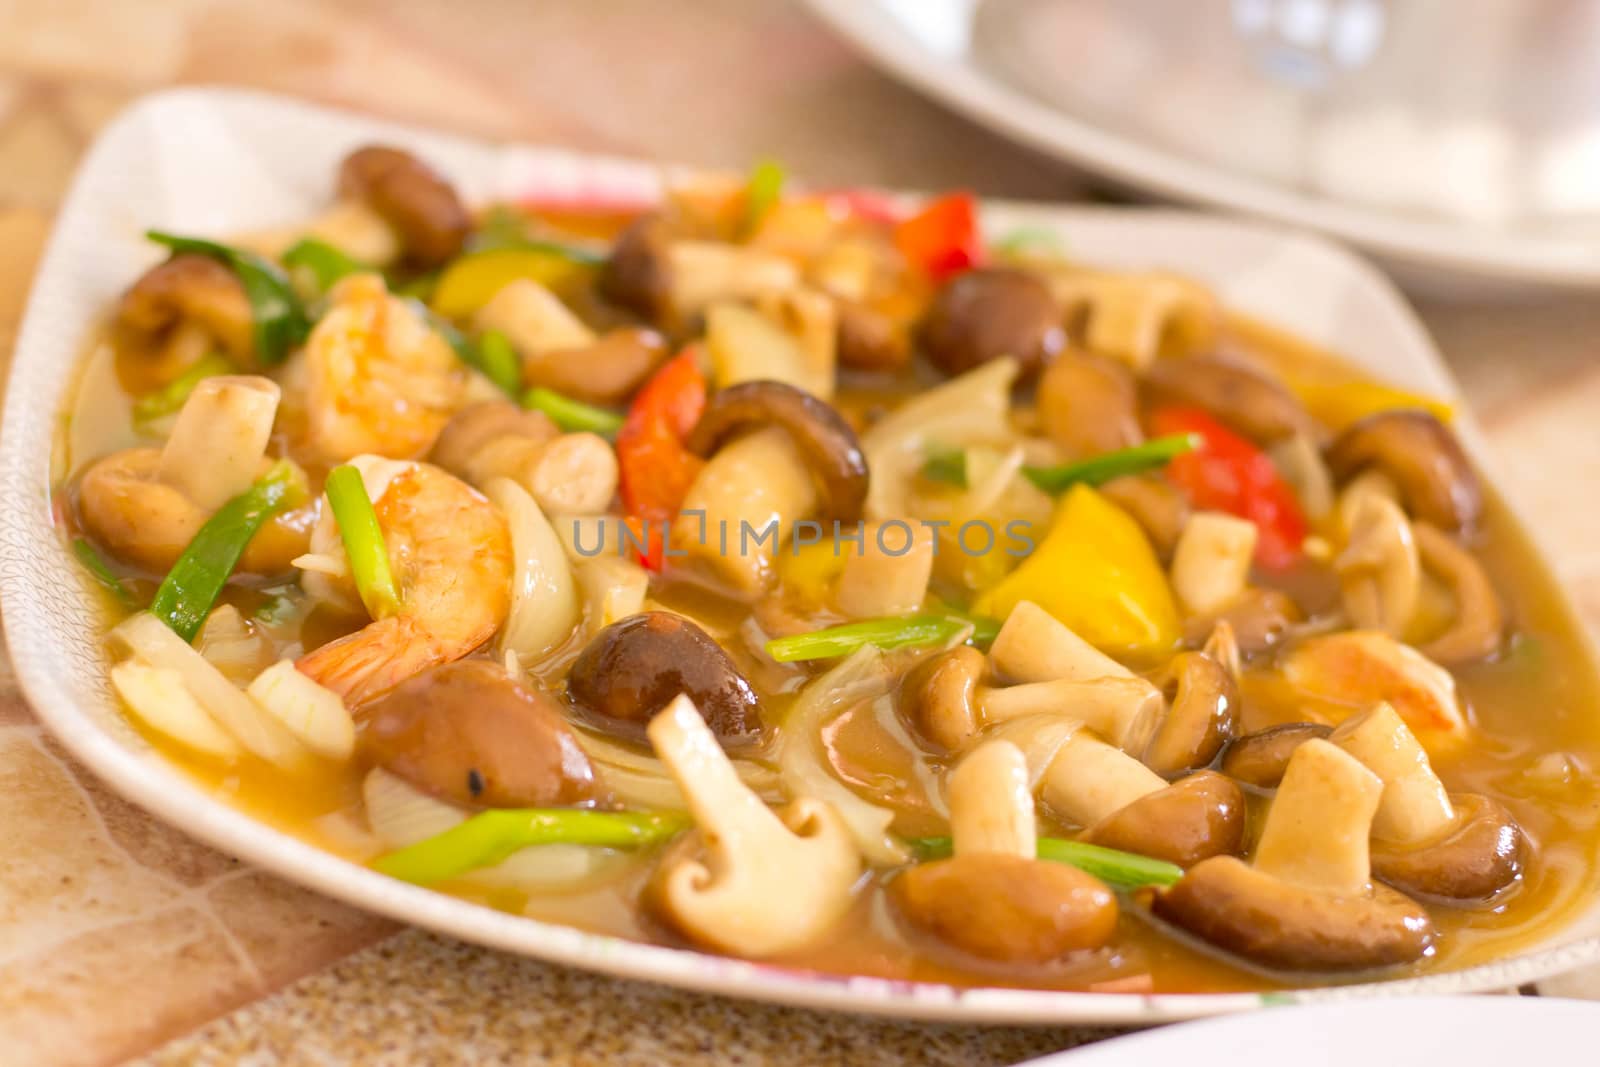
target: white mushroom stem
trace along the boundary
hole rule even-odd
[[[1050,681],[1060,679],[1089,680],[1107,677],[1135,677],[1131,671],[1087,642],[1033,601],[1021,601],[1010,612],[991,646],[990,657],[995,673],[1006,681],[1020,683]]]
[[[1036,853],[1036,816],[1026,760],[1021,750],[1008,740],[986,740],[965,756],[950,773],[948,780],[951,830],[954,854],[1001,853],[1033,859]]]
[[[1055,811],[1074,824],[1090,826],[1141,798],[1165,788],[1168,783],[1140,762],[1116,747],[1098,739],[1086,730],[1079,730],[1060,746],[1041,777],[1042,799]]]
[[[1375,491],[1362,490],[1345,511],[1348,518],[1348,537],[1344,550],[1334,562],[1340,578],[1345,610],[1357,626],[1401,636],[1414,613],[1420,596],[1422,574],[1418,550],[1410,523],[1397,503]]]
[[[596,334],[547,288],[531,279],[520,278],[503,285],[474,316],[473,325],[480,331],[494,330],[502,333],[523,358],[558,349],[583,348],[595,342]]]
[[[749,247],[718,242],[676,241],[669,248],[670,275],[672,279],[672,298],[676,311],[683,316],[695,315],[717,301],[753,299],[767,292],[791,289],[799,283],[799,271],[791,260],[777,254]]]
[[[1192,516],[1184,526],[1175,549],[1171,570],[1173,588],[1184,608],[1192,614],[1208,615],[1220,612],[1239,597],[1246,587],[1257,539],[1257,527],[1250,521],[1218,512],[1201,512]]]
[[[862,858],[843,823],[828,803],[801,796],[778,815],[744,784],[692,702],[682,694],[652,719],[646,731],[656,752],[684,794],[698,828],[703,857],[669,857],[659,877],[660,905],[666,918],[688,936],[725,952],[763,958],[790,950],[814,940],[835,924],[849,907],[853,886],[862,871]]]
[[[700,559],[743,593],[758,593],[773,580],[775,554],[787,540],[795,522],[814,511],[817,500],[816,481],[789,434],[775,425],[744,436],[717,450],[689,488],[674,527],[673,545]]]
[[[757,299],[757,306],[761,313],[784,329],[798,344],[806,374],[805,388],[823,399],[832,399],[836,376],[837,310],[834,300],[821,291],[805,286],[764,291]]]
[[[1327,739],[1358,760],[1383,781],[1383,795],[1371,828],[1376,839],[1403,845],[1423,842],[1443,834],[1455,821],[1456,813],[1444,786],[1431,767],[1427,753],[1391,705],[1383,702],[1339,725]]]
[[[1084,680],[1066,678],[998,688],[983,688],[977,695],[983,719],[988,722],[1001,722],[1037,714],[1062,715],[1079,722],[1129,751],[1142,750],[1160,719],[1164,704],[1161,693],[1153,684],[1142,678],[1110,676]]]
[[[1269,812],[1254,854],[1253,865],[1259,871],[1289,883],[1335,894],[1361,894],[1370,887],[1370,858],[1367,838],[1384,789],[1382,780],[1345,751],[1319,738],[1300,744],[1292,756]]]
[[[263,376],[217,376],[198,383],[177,416],[171,435],[162,450],[158,474],[161,481],[177,489],[204,511],[212,511],[247,488],[259,476],[281,395],[280,386]]]
[[[849,617],[861,619],[913,613],[920,609],[925,598],[934,560],[934,534],[932,528],[920,523],[892,522],[887,525],[873,520],[865,525],[860,546],[848,551],[836,588],[835,597],[838,608]]]

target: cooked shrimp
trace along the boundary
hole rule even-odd
[[[510,607],[513,554],[507,523],[490,502],[466,484],[431,464],[401,463],[361,455],[352,461],[362,471],[385,541],[400,600],[400,611],[302,656],[296,667],[355,707],[425,669],[463,657],[490,638],[505,621]],[[354,601],[342,544],[329,508],[312,533],[312,555],[296,562],[307,570],[307,592]]]
[[[379,275],[365,274],[346,278],[331,292],[332,306],[313,331],[307,343],[305,359],[305,408],[307,444],[323,460],[334,464],[364,453],[378,453],[399,458],[425,455],[452,414],[464,402],[468,375],[446,341],[404,302],[388,294]]]

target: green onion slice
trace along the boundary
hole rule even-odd
[[[542,412],[566,432],[592,432],[610,438],[615,436],[624,423],[624,416],[616,412],[581,402],[547,388],[533,387],[523,395],[522,404],[525,408]]]
[[[1036,846],[1037,858],[1076,867],[1100,879],[1113,889],[1128,891],[1148,886],[1169,887],[1183,877],[1183,869],[1172,863],[1132,853],[1062,838],[1039,837]],[[952,841],[949,837],[920,839],[912,842],[913,849],[920,860],[931,860],[946,857],[952,854]]]
[[[113,595],[122,606],[131,609],[138,607],[137,599],[118,576],[114,572],[92,543],[82,537],[72,539],[71,547],[74,554],[80,563],[95,581]]]
[[[497,809],[484,811],[439,834],[376,859],[372,866],[379,872],[404,881],[425,885],[448,880],[473,870],[498,864],[525,847],[550,844],[571,844],[596,847],[631,848],[647,846],[670,839],[689,827],[689,817],[676,813],[632,812],[602,812],[578,809]]]
[[[780,200],[786,179],[785,167],[773,160],[767,159],[758,162],[751,171],[746,190],[745,214],[743,221],[743,231],[746,236],[753,234]]]
[[[921,475],[928,480],[956,486],[964,489],[968,487],[968,474],[967,453],[964,449],[933,446],[928,449],[927,457],[921,469]]]
[[[503,391],[515,397],[522,386],[522,369],[520,360],[514,348],[504,334],[491,329],[479,336],[476,347],[477,368]]]
[[[373,619],[381,619],[398,613],[400,603],[383,534],[360,472],[356,467],[348,464],[330,470],[325,483],[325,492],[337,524],[350,564],[352,576],[363,603]]]
[[[1031,252],[1059,255],[1065,253],[1065,243],[1057,232],[1049,228],[1036,226],[1024,226],[1013,229],[1000,237],[991,246],[997,251],[1007,255],[1021,255]]]
[[[886,651],[901,648],[941,644],[950,641],[974,626],[973,620],[947,615],[915,614],[849,623],[813,632],[772,639],[765,646],[768,655],[778,662],[788,662],[832,658],[849,654],[868,644]]]
[[[318,289],[325,294],[343,277],[372,269],[354,259],[338,248],[317,238],[308,237],[300,240],[283,254],[282,260],[286,267],[308,269],[315,278]]]
[[[239,279],[252,309],[253,333],[258,359],[266,365],[281,363],[293,348],[304,340],[310,331],[310,322],[304,307],[281,269],[260,255],[212,241],[151,230],[146,233],[147,238],[170,249],[175,253],[190,253],[208,256],[227,265]]]
[[[231,363],[220,355],[213,353],[205,356],[175,379],[156,390],[138,397],[132,404],[132,415],[135,423],[148,423],[175,413],[180,410],[198,384],[208,378],[232,373],[234,369]]]
[[[299,473],[288,461],[280,461],[248,489],[224,503],[202,526],[180,556],[156,592],[149,610],[187,641],[193,641],[248,544],[264,523],[302,490]]]
[[[1173,458],[1196,448],[1202,443],[1195,434],[1176,434],[1152,439],[1136,446],[1110,452],[1081,461],[1048,467],[1023,466],[1023,473],[1037,488],[1049,493],[1059,493],[1077,483],[1097,486],[1118,477],[1139,473],[1163,466]]]
[[[434,330],[442,336],[463,363],[482,373],[514,399],[522,387],[520,362],[507,341],[503,350],[496,351],[493,347],[486,359],[480,344],[474,344],[459,328],[416,298],[407,297],[405,302]],[[484,336],[501,336],[495,331],[491,331]]]
[[[504,249],[543,252],[586,267],[600,267],[606,262],[608,253],[568,242],[529,236],[528,220],[515,212],[501,207],[491,212],[468,241],[467,253]]]

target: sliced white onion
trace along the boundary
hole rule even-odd
[[[516,567],[512,583],[512,605],[497,642],[498,649],[515,651],[523,662],[535,662],[568,637],[579,620],[580,608],[576,585],[560,539],[533,498],[522,487],[507,478],[495,478],[485,486],[485,493],[506,517],[510,530]]]
[[[182,675],[170,668],[158,668],[130,661],[113,666],[110,673],[111,681],[119,694],[136,717],[152,729],[198,753],[231,761],[239,757],[244,751],[235,739],[221,728],[184,686]]]
[[[397,776],[380,768],[374,768],[363,781],[363,795],[368,821],[374,834],[390,849],[400,849],[437,835],[457,825],[468,816],[465,810],[421,792]]]
[[[581,747],[600,770],[600,776],[607,787],[625,807],[678,811],[687,811],[686,800],[662,761],[655,756],[581,729],[574,731]],[[732,763],[742,782],[769,803],[780,803],[784,798],[783,785],[777,772],[771,768],[747,759],[731,759]]]
[[[305,751],[284,726],[258,708],[251,699],[194,649],[150,612],[141,612],[127,618],[111,632],[112,638],[126,646],[137,659],[150,666],[174,670],[182,676],[184,687],[216,721],[253,754],[278,766],[288,768],[296,766],[304,757]]]
[[[888,830],[895,813],[890,809],[874,805],[857,795],[829,771],[820,747],[822,730],[827,723],[851,707],[889,693],[894,679],[880,651],[869,644],[805,686],[784,723],[779,759],[781,779],[790,797],[807,797],[828,802],[843,819],[868,860],[880,866],[891,866],[906,860],[906,848]]]
[[[292,660],[284,659],[267,668],[252,681],[246,692],[257,705],[277,719],[301,742],[317,754],[330,759],[343,761],[349,758],[354,749],[355,731],[352,717],[338,694],[322,686],[296,669]]]

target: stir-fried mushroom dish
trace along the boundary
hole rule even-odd
[[[356,863],[497,908],[625,937],[834,973],[1126,993],[1260,989],[1462,966],[1513,951],[1573,916],[1594,886],[1600,834],[1600,688],[1551,581],[1458,440],[1449,403],[1366,379],[1335,358],[1223,307],[1205,287],[1167,273],[1096,270],[1037,232],[982,237],[970,196],[906,203],[868,193],[796,191],[770,163],[743,178],[693,178],[651,204],[464,203],[449,180],[400,148],[366,146],[343,161],[323,213],[299,227],[220,240],[151,232],[166,257],[130,283],[97,335],[60,440],[57,522],[107,607],[112,684],[135,728],[187,771],[242,808]]]

